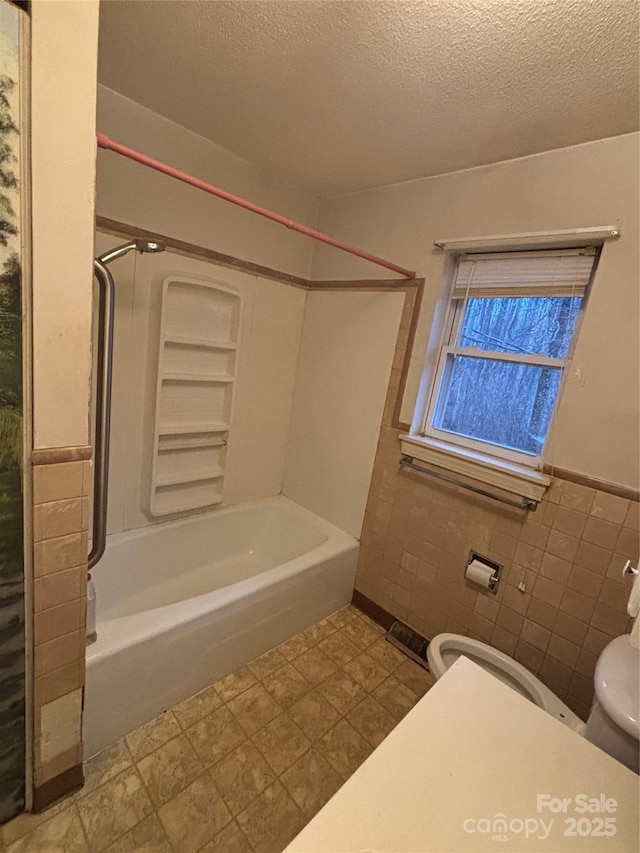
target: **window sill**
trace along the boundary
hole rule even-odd
[[[486,455],[451,444],[422,436],[400,434],[402,453],[429,464],[482,484],[490,486],[511,494],[536,501],[540,501],[551,482],[551,478],[543,473],[518,464]]]

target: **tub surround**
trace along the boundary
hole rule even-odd
[[[424,853],[488,851],[496,848],[498,834],[505,849],[548,851],[630,851],[638,848],[638,776],[551,717],[470,661],[461,657],[412,710],[322,810],[286,849],[286,853],[330,850],[334,853],[420,851]],[[591,812],[580,810],[587,795],[602,803],[601,794],[610,805]],[[598,825],[606,826],[604,819],[613,820],[616,832],[605,840],[597,835]],[[556,797],[567,797],[566,812],[553,811],[548,802]],[[571,818],[579,830],[571,837]],[[525,824],[531,832],[525,836]]]

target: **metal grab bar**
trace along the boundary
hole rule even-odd
[[[98,319],[96,365],[97,370],[96,389],[94,450],[94,479],[93,502],[92,547],[88,557],[88,569],[93,568],[103,556],[106,546],[110,430],[114,324],[114,309],[115,287],[113,278],[106,266],[100,259],[94,259],[94,273],[99,284]]]
[[[513,501],[507,498],[494,494],[461,481],[416,464],[411,456],[403,454],[400,461],[400,466],[407,467],[448,483],[465,489],[516,508],[535,511],[539,502],[531,498],[523,497],[521,502]]]

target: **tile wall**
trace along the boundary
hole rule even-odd
[[[640,552],[639,503],[556,477],[535,513],[515,510],[399,466],[400,455],[399,430],[392,420],[405,344],[400,340],[392,373],[366,509],[356,581],[357,590],[429,638],[445,631],[468,635],[498,647],[531,670],[584,719],[593,698],[593,673],[599,653],[612,638],[631,629],[626,609],[631,583],[620,574],[627,558],[636,563]],[[464,581],[464,568],[471,548],[505,565],[503,579],[495,596]]]
[[[34,785],[36,789],[82,762],[81,716],[84,674],[87,557],[88,497],[90,482],[90,461],[80,460],[34,465],[33,470],[33,569],[34,713]]]

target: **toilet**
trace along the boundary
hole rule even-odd
[[[467,657],[545,711],[635,772],[639,773],[640,705],[640,650],[630,645],[630,634],[622,635],[609,642],[597,661],[594,678],[595,694],[589,718],[586,724],[532,673],[512,658],[499,650],[472,638],[451,633],[443,633],[432,639],[427,648],[427,660],[433,676],[438,680],[460,655]]]
[[[443,633],[432,639],[427,648],[427,660],[433,676],[438,680],[461,655],[468,658],[577,733],[584,736],[586,729],[585,723],[545,685],[521,664],[499,650],[477,640],[461,635],[450,633]]]

